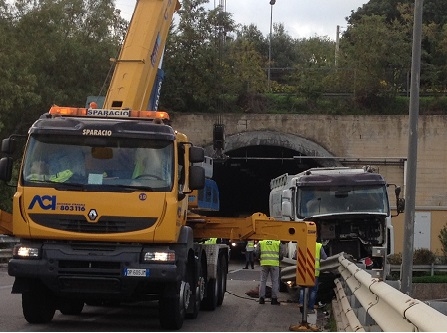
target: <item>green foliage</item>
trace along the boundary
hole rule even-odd
[[[110,57],[116,57],[128,23],[119,14],[111,0],[42,0],[34,2],[22,0],[0,4],[0,75],[2,79],[0,83],[0,136],[4,138],[14,134],[26,134],[30,126],[41,114],[46,113],[53,104],[76,106],[84,106],[87,96],[100,94],[101,88],[107,80],[107,75],[110,70]],[[12,196],[15,188],[1,183],[0,209],[11,212]],[[21,156],[19,146],[14,172],[16,180]]]
[[[424,248],[420,248],[413,251],[413,264],[416,265],[428,265],[436,262],[436,256],[433,252],[428,249]],[[393,265],[398,265],[402,264],[402,253],[396,253],[391,255],[387,256],[388,262]]]
[[[420,276],[415,276],[412,278],[412,282],[415,283],[447,283],[447,274],[436,274],[432,276],[428,275]]]
[[[434,253],[428,249],[424,248],[419,248],[414,251],[413,258],[413,264],[418,265],[428,265],[434,263],[435,263],[436,257]]]
[[[396,253],[391,255],[390,255],[387,257],[389,264],[394,265],[398,265],[402,264],[402,254],[400,253]]]
[[[442,254],[443,252],[444,257],[447,257],[447,223],[440,231],[438,238],[441,243],[442,249],[441,247]]]

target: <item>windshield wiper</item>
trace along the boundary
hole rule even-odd
[[[58,184],[58,186],[53,187],[57,190],[65,190],[84,191],[86,190],[86,186],[84,184],[76,183],[65,183],[67,182],[60,183],[62,182],[47,181],[47,184],[53,185]]]
[[[112,185],[112,184],[110,185],[106,185],[109,186],[114,187],[118,187],[122,189],[140,190],[141,191],[152,192],[154,191],[152,187],[147,186],[143,186],[139,185],[140,186],[132,185],[126,185],[118,184]]]

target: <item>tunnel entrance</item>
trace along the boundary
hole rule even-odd
[[[269,215],[269,204],[270,180],[286,173],[295,174],[314,167],[340,165],[335,160],[331,159],[332,155],[319,145],[309,140],[295,135],[270,131],[240,132],[225,139],[225,149],[224,156],[214,157],[214,165],[213,178],[219,187],[220,211],[215,214],[219,216],[230,217],[245,217],[257,212]],[[206,147],[207,155],[212,156],[211,147]]]
[[[218,186],[220,195],[220,216],[236,217],[241,216],[249,216],[256,212],[260,212],[269,215],[269,204],[270,180],[285,173],[294,174],[298,173],[310,168],[319,166],[314,159],[294,159],[298,152],[286,148],[269,146],[250,146],[248,147],[240,148],[227,153],[228,158],[224,160],[215,159],[214,164],[214,174],[213,178],[216,182]]]

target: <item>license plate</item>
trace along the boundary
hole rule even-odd
[[[124,276],[141,277],[148,277],[149,275],[149,269],[141,269],[129,268],[125,268],[124,271]]]

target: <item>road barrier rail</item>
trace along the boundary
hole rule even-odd
[[[342,322],[345,327],[338,327],[338,331],[373,331],[379,329],[383,331],[404,331],[409,332],[413,331],[426,332],[444,331],[447,326],[447,316],[434,309],[422,301],[410,297],[378,278],[373,278],[371,274],[358,266],[341,252],[337,257],[339,264],[338,270],[340,277],[335,280],[336,286],[335,291],[338,302],[339,316],[342,317]]]
[[[10,259],[12,258],[12,249],[14,245],[18,242],[18,239],[16,238],[5,235],[0,234],[0,263],[2,263],[6,262]]]
[[[442,265],[431,263],[433,264],[425,265],[413,265],[412,267],[412,271],[415,272],[415,271],[420,272],[428,272],[433,276],[434,276],[436,272],[440,272],[444,273],[447,272],[447,265]],[[393,272],[401,272],[401,265],[390,265],[390,271]]]

